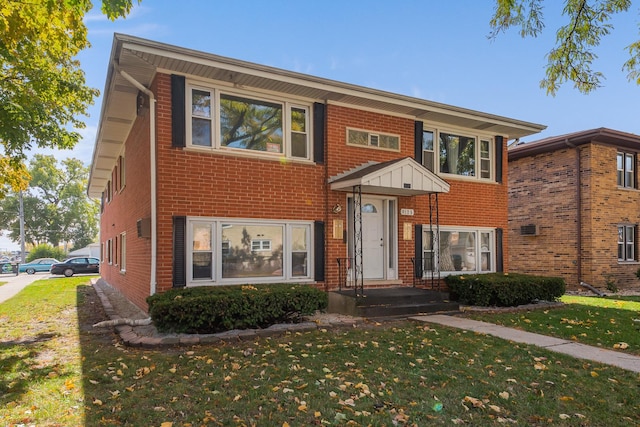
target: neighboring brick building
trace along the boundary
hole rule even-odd
[[[538,133],[544,126],[213,55],[123,35],[115,35],[88,189],[90,197],[103,197],[100,238],[103,250],[102,277],[142,308],[146,308],[145,297],[172,287],[277,282],[305,283],[329,290],[355,283],[364,286],[411,286],[414,276],[435,277],[462,272],[500,271],[507,268],[503,254],[508,246],[502,232],[507,225],[506,140]]]
[[[637,286],[635,274],[639,267],[637,242],[640,219],[640,194],[637,177],[640,136],[604,128],[600,128],[550,138],[514,146],[508,150],[509,170],[509,271],[564,277],[570,288],[578,288],[580,281],[604,290],[611,283],[620,289]]]

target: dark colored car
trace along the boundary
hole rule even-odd
[[[67,259],[63,262],[54,264],[51,266],[50,273],[53,275],[63,275],[67,277],[71,277],[75,274],[96,273],[99,273],[99,259],[92,257],[76,257]]]

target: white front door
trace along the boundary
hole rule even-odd
[[[384,201],[379,199],[368,199],[362,198],[362,233],[363,255],[363,275],[364,279],[381,279],[385,278],[384,270],[386,265],[385,260],[385,237],[384,232],[385,228]]]

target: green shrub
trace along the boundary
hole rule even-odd
[[[461,275],[451,275],[444,279],[450,290],[450,298],[463,304],[481,306],[497,306],[508,307],[532,303],[538,300],[553,301],[565,294],[566,286],[564,279],[555,277],[547,277],[519,274],[489,273],[491,274]]]
[[[299,321],[304,316],[326,309],[328,302],[327,293],[308,285],[292,284],[271,284],[267,285],[224,286],[175,289],[148,297],[149,313],[158,330],[185,333],[215,333],[235,329],[264,328],[277,323],[289,323]]]
[[[35,259],[44,258],[54,258],[61,261],[65,259],[66,255],[64,251],[59,248],[55,248],[51,245],[47,244],[40,244],[32,249],[27,256],[25,261],[30,262]]]

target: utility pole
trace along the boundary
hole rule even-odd
[[[19,208],[20,230],[21,254],[21,263],[24,263],[26,258],[25,253],[25,241],[24,218],[24,212],[23,197],[23,193],[21,190],[19,193]]]

